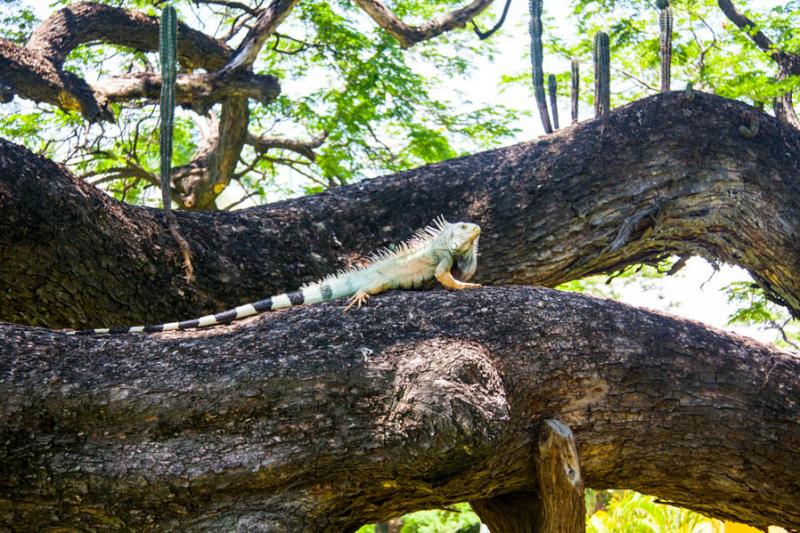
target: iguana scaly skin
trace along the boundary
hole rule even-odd
[[[299,290],[274,296],[219,313],[190,320],[154,325],[94,329],[77,331],[76,334],[133,333],[147,333],[205,327],[228,322],[268,311],[298,305],[319,303],[337,299],[350,298],[346,310],[354,306],[360,307],[371,296],[388,290],[418,288],[424,283],[435,278],[448,289],[460,290],[480,287],[480,285],[466,282],[473,276],[477,267],[478,240],[480,232],[479,226],[468,223],[448,223],[441,216],[432,225],[416,233],[413,238],[393,250],[385,249],[372,254],[367,265],[340,272],[303,287]],[[454,278],[451,271],[454,266],[458,268],[460,280]]]

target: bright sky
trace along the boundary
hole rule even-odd
[[[644,284],[628,284],[615,280],[612,285],[626,303],[660,310],[754,337],[765,342],[775,340],[776,332],[744,327],[730,327],[726,325],[727,318],[734,308],[728,304],[720,289],[733,281],[749,280],[747,273],[740,268],[725,266],[715,272],[711,265],[702,259],[694,258],[676,275]],[[500,74],[529,70],[528,58],[524,55],[524,48],[529,47],[529,37],[527,32],[528,2],[512,1],[504,31],[494,36],[499,53],[493,62],[487,61],[475,69],[470,79],[457,81],[459,93],[454,92],[451,86],[443,87],[437,97],[443,96],[451,100],[476,103],[504,103],[522,109],[533,109],[530,93],[521,88],[498,91]],[[530,140],[543,134],[538,116],[531,115],[520,118],[517,124],[521,131],[514,142]],[[560,21],[568,19],[568,1],[545,1],[545,16]],[[22,0],[26,4],[34,6],[39,18],[44,18],[52,11],[46,0]],[[545,70],[552,72],[565,71],[570,67],[561,60],[545,55]],[[777,0],[750,0],[746,5],[754,10],[783,3]],[[559,113],[563,123],[569,115],[566,99],[561,98]],[[570,24],[558,25],[557,31],[564,37],[569,37]],[[228,203],[241,197],[241,191],[230,187]],[[492,8],[495,18],[502,11],[503,1],[498,0]],[[284,83],[284,91],[292,95],[292,83]],[[582,120],[590,116],[589,109],[581,109]],[[506,51],[520,50],[517,54]]]

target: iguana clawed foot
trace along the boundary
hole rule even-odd
[[[349,303],[345,308],[345,312],[349,310],[355,305],[360,308],[369,299],[370,295],[369,293],[363,290],[360,290],[348,299]]]

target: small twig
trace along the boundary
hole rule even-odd
[[[473,19],[470,21],[473,27],[473,30],[480,40],[484,40],[492,35],[501,28],[504,23],[510,7],[511,0],[506,0],[502,13],[500,17],[494,26],[489,30],[485,32],[481,31]]]
[[[800,346],[789,338],[785,330],[785,326],[792,320],[788,318],[783,324],[779,324],[773,320],[770,320],[770,324],[772,328],[778,330],[779,333],[784,342],[785,342],[797,350],[800,350]]]
[[[255,191],[245,195],[241,198],[225,207],[223,210],[227,211],[231,210],[242,203],[258,195],[258,192]]]
[[[634,81],[643,87],[655,93],[659,92],[659,90],[636,76],[626,71],[617,68],[613,68],[614,71],[625,76],[625,77]]]
[[[673,264],[671,268],[665,273],[669,276],[675,275],[678,272],[683,268],[684,268],[690,256],[681,256],[677,262]]]

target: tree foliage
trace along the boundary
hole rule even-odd
[[[278,147],[245,146],[235,177],[245,195],[261,202],[290,194],[315,192],[356,180],[440,160],[495,145],[514,134],[512,111],[503,106],[459,101],[458,91],[442,92],[438,89],[448,80],[461,80],[472,70],[475,59],[495,53],[490,41],[479,41],[469,31],[455,31],[407,51],[350,2],[301,2],[263,49],[253,70],[278,75],[284,90],[272,105],[250,105],[250,133],[301,139],[324,136],[324,144],[304,154]],[[15,103],[0,123],[0,134],[24,141],[30,148],[67,164],[72,170],[127,202],[159,205],[155,175],[158,167],[157,110],[154,104],[132,101],[112,105],[117,124],[89,125],[78,115],[68,115],[52,106]],[[157,66],[157,55],[96,42],[78,46],[67,58],[66,68],[88,79],[98,79],[125,71],[153,71]],[[176,2],[180,20],[234,45],[240,40],[254,11],[267,3],[261,2],[245,11],[233,3]],[[210,119],[185,108],[176,121],[174,166],[187,165],[201,142]],[[31,6],[17,2],[13,13],[0,21],[0,35],[22,45],[39,21]],[[399,17],[424,18],[458,3],[401,2],[396,8]],[[155,16],[158,7],[145,1],[124,3]],[[62,0],[54,8],[70,5]],[[210,113],[219,114],[219,104]]]

